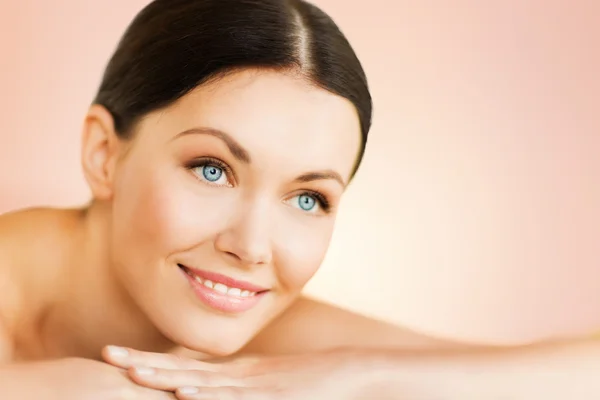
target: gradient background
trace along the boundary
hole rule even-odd
[[[596,1],[542,1],[318,0],[314,1],[333,16],[351,40],[369,75],[375,102],[375,120],[364,164],[344,203],[331,250],[323,268],[308,288],[309,293],[355,310],[437,336],[464,340],[510,344],[554,336],[584,334],[600,327],[600,264],[597,250],[600,239],[600,4]],[[148,0],[18,0],[0,0],[0,108],[0,212],[33,205],[73,205],[86,201],[88,194],[79,166],[79,136],[84,113],[95,92],[107,60],[128,22]]]

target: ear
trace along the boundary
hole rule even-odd
[[[82,147],[81,158],[84,174],[92,193],[93,197],[98,200],[110,200],[113,195],[114,178],[116,165],[118,160],[122,145],[114,126],[114,120],[110,112],[104,107],[100,105],[92,105],[89,110],[85,119],[82,138]]]

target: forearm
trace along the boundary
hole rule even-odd
[[[495,399],[525,400],[538,399],[552,400],[600,398],[600,341],[574,344],[532,347],[516,349],[486,350],[448,354],[409,355],[392,351],[380,354],[374,358],[373,368],[367,383],[359,392],[365,392],[365,398],[397,399],[408,398],[415,400],[428,400],[433,399],[446,400]]]

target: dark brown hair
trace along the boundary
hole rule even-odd
[[[112,114],[118,134],[125,138],[130,136],[135,125],[145,114],[168,106],[201,84],[224,74],[244,68],[295,69],[317,86],[348,99],[356,108],[361,123],[362,143],[354,171],[358,168],[365,149],[372,116],[372,102],[364,70],[350,44],[330,17],[314,5],[302,0],[154,0],[136,16],[125,32],[107,66],[94,103],[102,105]]]

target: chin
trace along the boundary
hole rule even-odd
[[[224,357],[232,355],[236,353],[244,347],[251,339],[254,335],[254,329],[248,329],[247,321],[245,325],[239,321],[220,321],[219,317],[201,316],[196,313],[188,318],[178,318],[177,321],[161,321],[157,327],[165,337],[177,345],[187,349],[215,357]],[[198,322],[181,323],[187,319],[190,320],[193,318]]]
[[[264,316],[269,313],[267,303],[260,308],[233,315],[224,314],[210,309],[182,291],[178,291],[170,296],[161,296],[153,299],[146,309],[147,316],[157,330],[163,336],[176,345],[194,351],[215,357],[225,357],[236,353],[246,345],[266,323]]]
[[[225,357],[237,353],[271,321],[285,305],[280,296],[272,292],[261,294],[256,297],[257,301],[252,307],[234,307],[230,310],[223,305],[224,297],[217,293],[207,293],[204,288],[178,268],[171,268],[169,272],[136,287],[135,294],[140,307],[160,334],[176,345],[214,357]],[[144,286],[145,290],[140,292],[139,288]]]

